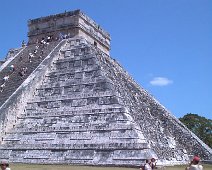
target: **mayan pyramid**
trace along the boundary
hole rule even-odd
[[[135,82],[119,63],[110,57],[109,53],[110,47],[110,35],[91,19],[79,10],[28,20],[28,43],[17,49],[11,49],[0,67],[0,149],[0,159],[6,159],[12,162],[47,164],[79,164],[92,165],[137,166],[141,164],[147,159],[153,157],[157,159],[159,164],[183,164],[188,162],[190,155],[198,155],[204,160],[212,160],[212,150],[190,131],[149,93]],[[13,64],[14,68],[10,69]]]

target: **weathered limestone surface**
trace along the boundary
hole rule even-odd
[[[82,34],[78,34],[63,40],[57,39],[45,47],[43,56],[37,64],[33,63],[39,59],[33,59],[33,62],[26,61],[21,64],[33,67],[26,77],[18,81],[16,73],[8,82],[8,86],[15,86],[13,88],[5,87],[6,89],[0,95],[10,97],[0,98],[1,107],[0,108],[0,159],[8,159],[12,162],[34,163],[55,164],[76,164],[129,166],[130,165],[138,166],[148,158],[154,157],[158,159],[160,164],[183,164],[189,161],[189,155],[198,154],[205,160],[211,160],[212,150],[207,146],[191,132],[177,119],[173,116],[157,101],[148,92],[138,85],[120,65],[113,59],[108,54],[103,47],[91,41],[89,37]],[[60,17],[65,18],[69,24],[68,17],[72,17],[76,12],[47,17],[30,21],[32,25],[41,22],[52,21],[56,16],[59,21],[55,25],[59,25]],[[20,56],[27,56],[30,50],[37,46],[31,41],[21,54],[16,56],[12,62],[18,65]],[[78,10],[76,14],[88,20],[88,25],[92,25],[96,30],[101,29]],[[0,73],[0,77],[7,73],[6,66]],[[34,32],[35,36],[41,37],[39,32]],[[11,81],[21,82],[16,86]],[[79,19],[74,15],[74,21]]]

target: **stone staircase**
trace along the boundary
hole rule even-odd
[[[3,88],[2,92],[0,92],[0,105],[1,107],[4,103],[15,91],[24,81],[35,69],[41,62],[51,51],[58,43],[59,42],[51,42],[50,44],[44,47],[41,47],[41,44],[40,46],[37,51],[37,52],[31,60],[30,62],[29,57],[29,53],[33,53],[33,52],[36,48],[37,44],[33,44],[26,47],[9,63],[8,62],[8,66],[1,70],[0,75],[0,85],[4,84],[5,82],[5,86]],[[27,68],[26,74],[24,76],[20,76],[19,72],[20,73],[22,69],[23,68]],[[10,64],[15,66],[15,69],[12,73],[9,69]],[[7,77],[9,74],[9,78],[8,81],[4,82],[3,79],[6,75]],[[41,52],[41,51],[43,51],[42,55]]]

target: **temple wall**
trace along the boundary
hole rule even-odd
[[[98,25],[91,19],[79,11],[72,11],[74,12],[69,12],[42,18],[31,20],[30,19],[28,23],[29,29],[28,35],[29,37],[29,44],[36,43],[38,39],[39,40],[46,37],[47,36],[52,36],[53,39],[60,39],[61,35],[68,36],[68,38],[71,38],[75,36],[84,36],[89,42],[94,43],[94,42],[98,44],[98,47],[108,54],[109,54],[110,46],[110,35],[107,33]]]

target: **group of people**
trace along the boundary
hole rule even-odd
[[[203,170],[203,166],[200,163],[200,158],[198,156],[194,156],[193,160],[192,160],[188,166],[188,167],[185,168],[185,170]],[[143,166],[142,165],[140,169],[143,170],[151,170],[158,169],[156,165],[156,159],[154,158],[150,158],[152,159],[147,159],[145,164]],[[9,164],[8,161],[4,160],[3,160],[0,162],[1,170],[12,170],[9,168]]]
[[[192,160],[189,164],[185,169],[186,170],[203,170],[203,167],[200,163],[200,158],[198,156],[194,156]],[[150,158],[152,159],[147,159],[144,165],[142,165],[140,169],[143,170],[151,170],[158,169],[158,167],[156,165],[156,159],[154,158]]]
[[[46,38],[42,38],[42,40],[41,40],[39,45],[38,43],[40,42],[38,41],[36,46],[34,50],[34,51],[29,53],[28,58],[29,62],[32,62],[32,58],[37,54],[39,47],[40,46],[44,48],[47,45],[52,41],[52,36],[47,36]],[[15,66],[13,64],[9,66],[8,65],[9,71],[8,75],[6,75],[4,76],[2,82],[4,82],[0,84],[0,92],[3,92],[4,89],[7,81],[9,80],[10,76],[15,70]],[[20,68],[20,69],[18,73],[21,77],[22,78],[24,77],[27,72],[28,67],[24,67]],[[44,52],[43,49],[41,49],[40,54],[40,58],[41,58]],[[23,40],[22,45],[23,46],[25,46],[25,42]],[[20,57],[21,59],[23,58],[21,57]]]
[[[38,54],[41,59],[44,52],[43,49],[47,46],[48,46],[51,41],[52,41],[52,37],[51,36],[47,36],[45,39],[44,37],[40,40],[37,39],[35,49],[31,52],[29,53],[28,58],[29,62],[32,62],[32,58],[34,58],[37,54],[40,47],[41,47],[41,49],[40,54]]]
[[[142,165],[140,169],[143,170],[150,170],[157,169],[156,164],[156,159],[154,158],[150,158],[152,159],[146,159],[145,164],[143,166]]]
[[[13,64],[9,66],[8,67],[9,70],[8,75],[5,75],[2,80],[2,82],[0,86],[0,92],[3,92],[5,85],[6,87],[6,81],[7,83],[11,75],[15,70],[15,66]],[[23,67],[19,70],[18,74],[21,76],[22,79],[23,77],[26,73],[27,71],[27,67]]]

